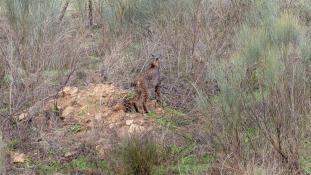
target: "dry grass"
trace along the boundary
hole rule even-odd
[[[147,1],[130,0],[126,1],[94,0],[92,6],[94,11],[88,12],[88,1],[71,1],[67,10],[62,12],[65,1],[54,0],[36,6],[35,0],[7,0],[1,4],[0,33],[0,100],[1,125],[11,126],[10,130],[16,130],[15,126],[8,124],[12,115],[30,107],[52,95],[66,84],[80,85],[90,81],[86,80],[88,76],[99,72],[106,77],[108,81],[128,89],[133,77],[143,70],[151,53],[159,53],[164,57],[161,61],[162,90],[164,102],[171,107],[195,115],[204,116],[208,143],[205,149],[215,157],[215,171],[223,173],[244,174],[268,174],[309,173],[309,158],[301,155],[305,150],[305,143],[309,141],[311,101],[311,87],[310,8],[311,0],[287,1],[265,0],[261,1],[227,0],[220,1],[206,0],[166,0]],[[2,126],[5,136],[19,135]],[[29,3],[25,7],[17,3]],[[41,111],[34,111],[32,116]]]

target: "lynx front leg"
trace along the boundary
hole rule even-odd
[[[156,101],[157,101],[156,106],[157,108],[157,103],[161,104],[159,105],[162,106],[161,97],[161,84],[160,83],[156,85],[155,88]]]
[[[138,105],[137,106],[137,101],[136,101],[132,103],[132,107],[133,106],[135,111],[138,112],[139,112]]]
[[[148,90],[145,83],[143,83],[142,86],[142,94],[141,98],[143,107],[145,113],[148,113],[149,112],[147,108],[146,104],[148,100]]]
[[[162,86],[158,85],[156,86],[155,87],[156,101],[159,103],[161,103],[161,87]]]

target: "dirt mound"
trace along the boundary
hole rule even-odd
[[[85,126],[93,127],[94,123],[98,124],[102,124],[102,126],[108,126],[108,128],[117,128],[119,136],[124,136],[127,134],[133,134],[137,128],[137,132],[145,130],[149,130],[150,127],[154,127],[154,122],[143,115],[138,113],[125,113],[125,108],[122,102],[125,97],[132,96],[130,92],[123,90],[112,85],[100,84],[92,84],[88,86],[83,88],[71,87],[65,87],[60,93],[61,97],[57,99],[57,108],[62,111],[61,117],[66,125],[69,125],[73,123],[78,123]],[[155,101],[151,101],[148,105],[149,108],[154,109],[155,105]],[[53,100],[49,102],[49,106],[52,110],[56,102]],[[161,112],[160,107],[155,111]]]
[[[11,164],[15,167],[16,157],[23,154],[22,161],[18,160],[23,163],[28,162],[33,162],[36,166],[50,164],[51,161],[56,160],[62,163],[74,162],[83,156],[91,157],[97,160],[109,160],[112,150],[125,138],[132,135],[151,135],[168,145],[171,144],[181,144],[190,137],[180,134],[184,130],[189,130],[189,124],[193,119],[183,114],[168,107],[162,108],[157,107],[155,100],[148,102],[147,106],[150,112],[147,114],[143,114],[132,111],[126,111],[123,102],[125,98],[131,98],[134,94],[130,91],[124,90],[111,84],[89,84],[88,86],[80,87],[65,87],[58,93],[56,98],[30,108],[28,111],[15,116],[19,130],[19,136],[22,142],[21,147],[15,147],[11,153]]]
[[[114,142],[124,137],[134,134],[143,134],[155,130],[160,127],[151,119],[146,117],[142,114],[131,112],[126,113],[122,102],[125,97],[131,96],[130,92],[123,90],[112,85],[102,84],[92,84],[82,88],[72,87],[65,87],[59,94],[59,99],[49,101],[47,105],[50,111],[59,110],[61,119],[63,123],[63,128],[74,135],[74,140],[95,145],[99,153],[105,152],[111,145]],[[154,110],[155,102],[150,101],[148,107]],[[160,108],[154,111],[162,112]]]
[[[84,87],[65,87],[58,94],[56,99],[49,100],[45,105],[41,105],[42,108],[40,112],[33,116],[26,112],[16,116],[16,120],[19,121],[19,126],[25,125],[27,129],[31,120],[31,127],[36,129],[24,131],[24,134],[28,136],[25,141],[37,143],[39,148],[46,152],[53,150],[57,150],[57,154],[62,158],[69,158],[80,153],[78,148],[82,145],[88,145],[96,149],[96,155],[104,159],[113,146],[123,138],[134,134],[142,135],[146,133],[155,133],[162,127],[151,118],[143,114],[132,112],[125,112],[125,108],[122,102],[125,97],[133,96],[132,92],[121,89],[111,84],[91,84]],[[147,105],[149,109],[160,115],[164,111],[160,108],[155,108],[155,101],[150,101]],[[33,131],[38,134],[34,136]],[[38,155],[38,153],[31,153],[34,155]],[[33,145],[29,147],[33,148]]]

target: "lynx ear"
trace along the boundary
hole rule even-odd
[[[151,57],[154,59],[158,59],[156,60],[160,59],[161,55],[159,54],[151,54]]]

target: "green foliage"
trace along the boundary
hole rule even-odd
[[[311,142],[306,140],[303,144],[300,149],[300,160],[299,160],[302,165],[303,169],[306,174],[311,174],[311,155],[310,157],[311,153]]]
[[[311,47],[310,42],[311,44],[311,38],[309,36],[305,36],[300,38],[299,47],[301,56],[303,60],[306,65],[310,65],[311,61]]]
[[[70,167],[75,170],[83,170],[81,171],[91,169],[93,166],[91,162],[89,162],[88,158],[83,156],[80,156],[76,159],[72,160],[69,164]]]
[[[17,149],[19,142],[18,140],[14,139],[10,140],[7,144],[7,148],[11,151],[13,151]]]
[[[176,125],[173,121],[168,118],[166,118],[162,116],[160,116],[155,113],[151,111],[148,114],[147,112],[147,116],[152,118],[160,125],[166,127],[170,127],[175,128],[176,126]]]
[[[300,26],[297,19],[292,15],[288,13],[285,13],[278,15],[279,17],[273,19],[274,23],[263,23],[258,25],[254,27],[248,24],[243,26],[239,35],[238,36],[239,46],[241,50],[238,54],[239,64],[240,67],[246,69],[244,72],[244,77],[251,75],[249,74],[255,75],[251,79],[262,82],[267,85],[268,84],[273,85],[277,83],[281,74],[284,69],[286,59],[291,46],[290,44],[294,45],[299,44],[300,40],[304,35]],[[305,54],[307,58],[308,53],[304,51],[304,56]],[[250,79],[246,79],[247,83],[250,83]],[[239,70],[236,72],[242,73],[243,70]],[[247,69],[254,71],[252,72],[247,72]],[[301,45],[305,45],[303,42]]]
[[[192,119],[190,118],[186,118],[186,115],[183,113],[174,109],[167,107],[164,110],[164,114],[162,115],[157,115],[155,112],[151,111],[145,115],[152,118],[160,125],[165,127],[174,128],[191,124],[192,123]]]
[[[104,172],[109,172],[109,169],[108,162],[104,160],[93,160],[90,158],[86,156],[80,156],[75,159],[71,160],[70,162],[62,163],[61,161],[57,160],[50,160],[46,163],[41,163],[35,164],[33,163],[32,167],[35,167],[35,171],[40,174],[52,174],[58,172],[58,173],[63,172],[72,172],[79,171],[84,172],[82,171],[92,170],[100,172],[106,171]]]
[[[74,7],[80,14],[83,19],[85,19],[85,17],[87,6],[87,0],[75,0],[74,2],[73,0]]]
[[[37,166],[36,171],[37,171],[43,174],[51,174],[57,172],[59,172],[62,168],[62,163],[58,160],[51,160],[46,164],[42,164]]]
[[[273,26],[273,38],[276,43],[275,44],[283,45],[287,46],[290,42],[291,43],[295,44],[299,42],[299,39],[302,33],[300,25],[299,25],[297,17],[294,16],[294,15],[287,13],[283,13],[275,22],[275,23]]]
[[[254,0],[250,0],[247,4],[249,8],[249,11],[245,17],[245,22],[252,26],[265,25],[271,25],[277,17],[279,15],[280,11],[279,2],[276,0],[260,0],[262,1]]]
[[[311,0],[302,0],[302,2],[303,6],[302,6],[304,11],[305,11],[310,18],[311,14]]]
[[[186,146],[178,146],[174,144],[168,146],[168,153],[173,160],[170,165],[171,166],[168,166],[166,171],[169,172],[176,174],[204,174],[204,172],[206,172],[209,167],[209,165],[213,159],[209,154],[196,155],[195,153],[194,153],[198,145],[194,144],[190,144]]]
[[[37,0],[5,0],[5,9],[6,15],[8,18],[14,30],[18,32],[26,32],[34,28],[49,18],[52,18],[59,13],[61,2],[60,0],[51,0],[47,1]]]
[[[309,110],[303,109],[308,102],[310,97],[310,93],[301,89],[310,88],[310,84],[304,81],[309,81],[310,49],[310,37],[307,32],[293,12],[289,11],[281,11],[278,1],[268,0],[262,1],[250,1],[248,5],[250,9],[246,15],[245,20],[235,38],[237,50],[229,61],[213,63],[211,71],[217,81],[221,92],[214,98],[204,97],[204,93],[199,93],[198,102],[202,113],[212,111],[207,107],[214,107],[220,110],[220,113],[207,114],[210,118],[210,132],[215,134],[215,146],[224,145],[225,149],[238,149],[240,152],[236,155],[247,161],[254,151],[261,149],[260,145],[267,144],[271,144],[268,139],[278,137],[281,151],[276,149],[274,151],[279,152],[286,152],[292,149],[289,145],[295,144],[299,146],[301,141],[307,136],[304,124],[306,114]],[[290,160],[298,155],[293,155],[286,153]],[[299,136],[294,144],[291,140]],[[295,131],[289,133],[290,128],[295,128]],[[296,115],[302,116],[297,121]],[[287,97],[281,101],[280,96]],[[305,95],[297,95],[302,92]],[[293,115],[293,109],[297,109]],[[299,98],[299,102],[294,100]]]
[[[57,85],[57,82],[61,73],[59,70],[47,70],[42,73],[44,78],[50,86],[54,86]]]
[[[244,132],[242,138],[243,136],[242,140],[244,144],[247,144],[252,143],[253,140],[256,139],[257,135],[258,137],[258,130],[255,129],[257,128],[247,128]]]
[[[75,134],[81,131],[82,129],[81,125],[79,124],[73,124],[75,125],[71,125],[69,128],[69,132]]]

